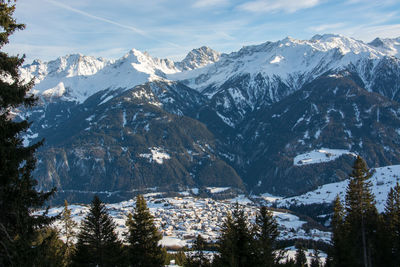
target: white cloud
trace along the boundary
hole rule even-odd
[[[59,7],[70,11],[84,16],[89,18],[107,23],[122,28],[130,30],[147,38],[150,39],[160,42],[179,48],[181,48],[181,46],[177,44],[170,42],[162,40],[159,40],[153,37],[145,31],[129,25],[125,25],[105,18],[94,15],[91,14],[86,12],[52,0],[44,0],[49,3],[50,3]]]
[[[282,11],[290,13],[293,13],[299,10],[313,7],[319,4],[321,0],[256,0],[240,5],[239,8],[247,11],[261,13],[273,13],[277,12]]]
[[[332,24],[324,24],[316,26],[313,26],[309,28],[312,31],[320,32],[324,32],[328,30],[338,29],[341,28],[345,27],[346,24],[344,23],[336,23]]]
[[[357,27],[347,29],[343,29],[343,33],[350,36],[366,41],[371,41],[375,38],[377,37],[384,38],[395,38],[400,37],[400,24],[393,24],[389,25],[379,25],[375,26],[365,25],[361,25]]]
[[[227,3],[230,1],[226,0],[197,0],[193,5],[193,7],[200,8],[208,7],[213,6],[229,4]]]

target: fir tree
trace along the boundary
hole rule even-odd
[[[209,267],[212,265],[211,264],[208,258],[204,255],[204,251],[206,248],[206,242],[202,236],[198,235],[194,242],[193,249],[195,252],[192,256],[188,257],[185,264],[184,263],[184,267]]]
[[[128,248],[128,255],[130,266],[145,267],[155,267],[163,265],[166,257],[166,251],[157,243],[162,239],[161,235],[155,226],[153,221],[153,217],[150,213],[145,200],[143,196],[139,195],[136,199],[136,205],[133,216],[132,214],[130,214],[126,223],[129,231],[127,238]]]
[[[239,206],[236,202],[236,206],[231,216],[229,213],[222,226],[220,239],[218,241],[218,250],[219,254],[215,261],[218,266],[230,266],[235,267],[254,266],[257,259],[255,257],[255,241],[243,210],[239,208]]]
[[[279,235],[278,225],[271,212],[265,207],[261,207],[257,215],[256,220],[256,226],[255,230],[256,242],[255,246],[257,250],[256,257],[259,262],[259,266],[272,266],[280,260],[274,251],[276,250],[276,240]]]
[[[37,182],[31,175],[36,163],[35,152],[42,142],[28,146],[24,146],[21,135],[29,128],[30,124],[26,119],[16,123],[13,119],[12,111],[23,106],[28,108],[35,104],[36,99],[33,95],[28,96],[28,91],[33,87],[33,81],[25,84],[19,76],[18,69],[23,63],[24,57],[10,56],[0,50],[0,75],[7,79],[0,79],[0,215],[0,266],[29,266],[38,256],[41,244],[32,245],[38,234],[37,230],[49,224],[52,220],[44,215],[32,215],[32,210],[43,206],[46,200],[52,195],[53,191],[45,193],[35,191]],[[26,26],[17,23],[13,16],[16,6],[9,3],[13,1],[0,0],[0,49],[9,42],[9,37],[17,30],[22,30]]]
[[[397,182],[396,186],[389,191],[385,207],[385,211],[383,215],[383,222],[382,226],[379,231],[380,241],[379,246],[381,265],[390,266],[397,266],[400,261],[400,186]]]
[[[321,265],[321,260],[319,255],[319,251],[315,248],[314,249],[311,262],[310,267],[320,267]]]
[[[346,246],[348,245],[346,239],[347,232],[345,226],[346,228],[345,221],[345,211],[339,196],[336,197],[333,203],[333,213],[331,225],[332,225],[332,248],[330,252],[330,257],[328,257],[332,259],[332,264],[337,267],[343,267],[348,266],[348,261],[349,263],[348,256],[349,254]]]
[[[60,232],[63,237],[65,237],[66,241],[65,240],[66,249],[64,257],[65,261],[65,265],[67,266],[71,264],[72,255],[73,255],[75,250],[75,246],[73,240],[74,239],[76,235],[75,228],[78,224],[76,222],[72,220],[71,213],[71,209],[68,208],[68,203],[66,199],[64,202],[64,208],[61,214],[60,221],[61,219],[61,230]]]
[[[57,229],[49,227],[42,229],[38,231],[38,235],[36,241],[32,242],[34,246],[39,245],[40,250],[39,253],[40,257],[38,257],[31,262],[28,266],[53,267],[68,266],[64,260],[64,256],[66,251],[66,247],[63,241],[58,237],[59,233]]]
[[[117,235],[115,232],[116,226],[112,219],[109,215],[105,206],[97,196],[95,196],[91,204],[89,212],[83,220],[81,224],[81,228],[78,236],[78,240],[76,246],[76,253],[73,259],[73,266],[97,266],[101,267],[106,266],[121,266],[121,243],[118,239]]]
[[[187,258],[183,250],[178,251],[175,255],[175,264],[179,266],[186,266],[186,264],[185,264],[187,260]]]
[[[368,267],[372,266],[375,251],[374,244],[376,241],[376,234],[378,214],[375,205],[374,197],[370,190],[371,184],[368,180],[372,175],[363,159],[359,155],[355,161],[346,193],[346,217],[345,221],[347,228],[346,243],[348,244],[347,251],[349,258],[353,261],[348,263],[352,266],[361,266]]]
[[[295,264],[295,266],[300,267],[306,267],[308,266],[307,262],[307,258],[305,252],[305,250],[302,244],[296,244]]]

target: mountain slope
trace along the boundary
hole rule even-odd
[[[231,167],[219,158],[215,152],[216,148],[216,142],[214,136],[199,122],[184,116],[180,116],[169,113],[160,108],[161,104],[151,90],[150,83],[123,92],[103,104],[102,94],[94,95],[82,104],[70,110],[71,116],[66,122],[42,131],[40,135],[46,138],[46,146],[42,148],[38,155],[40,159],[36,175],[41,178],[40,187],[45,188],[56,186],[61,190],[116,191],[126,191],[156,187],[167,189],[175,189],[208,185],[217,186],[230,186],[244,189],[241,179]]]
[[[330,164],[321,164],[317,167],[313,166],[294,166],[293,159],[296,155],[318,148],[330,148],[343,149],[355,152],[365,158],[370,166],[383,166],[400,162],[400,137],[397,130],[400,126],[400,104],[378,94],[369,92],[355,83],[356,77],[351,76],[327,75],[317,79],[278,103],[252,113],[246,121],[241,125],[243,140],[242,146],[249,163],[242,166],[243,172],[242,176],[245,181],[260,185],[262,191],[272,187],[286,189],[282,191],[275,189],[277,193],[286,194],[295,193],[300,188],[304,189],[330,182],[344,179],[351,169],[352,161],[350,156],[338,163]]]
[[[120,59],[112,61],[81,56],[70,56],[47,63],[36,62],[20,71],[28,78],[38,74],[38,82],[34,88],[41,99],[40,105],[30,112],[18,112],[19,117],[29,117],[35,122],[25,138],[26,143],[46,137],[46,147],[41,151],[38,172],[43,189],[53,185],[70,190],[128,190],[147,187],[230,186],[255,192],[269,192],[287,195],[296,195],[313,189],[320,185],[345,179],[353,161],[352,152],[364,157],[370,166],[377,167],[400,163],[400,61],[397,55],[397,39],[377,40],[369,44],[339,35],[318,35],[309,40],[296,40],[291,38],[243,48],[237,52],[222,55],[206,47],[192,50],[182,62],[153,58],[148,54],[133,50]],[[350,152],[332,160],[311,165],[293,163],[297,155],[323,148],[340,149]]]

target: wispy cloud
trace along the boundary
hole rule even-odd
[[[107,23],[124,29],[127,29],[149,39],[168,44],[174,46],[178,48],[181,48],[181,46],[177,44],[170,42],[162,40],[157,39],[147,33],[147,32],[130,25],[121,24],[121,23],[105,18],[94,15],[78,9],[72,7],[55,1],[53,0],[44,0],[49,3],[50,3],[59,7],[70,11],[84,16],[89,18]]]
[[[311,31],[320,32],[325,32],[331,30],[337,29],[341,29],[341,28],[345,27],[346,23],[335,23],[331,24],[324,24],[316,26],[313,26],[309,28]]]
[[[229,3],[229,1],[227,0],[197,0],[193,5],[193,7],[198,8],[208,7],[221,5],[225,5]]]
[[[273,13],[277,12],[282,11],[290,13],[293,13],[299,10],[313,7],[319,4],[321,0],[298,0],[294,1],[290,0],[256,0],[240,5],[239,8],[247,11],[259,13]]]
[[[371,41],[375,38],[378,37],[385,38],[389,38],[400,37],[400,24],[388,24],[384,25],[360,25],[348,28],[345,28],[341,29],[341,33],[345,35],[350,36],[366,41]]]
[[[62,8],[84,16],[90,18],[107,23],[117,26],[121,28],[127,29],[146,37],[148,37],[148,34],[144,31],[132,26],[122,24],[108,19],[93,15],[84,11],[77,9],[74,8],[64,4],[57,2],[53,0],[44,0],[47,2]]]

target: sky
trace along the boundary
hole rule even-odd
[[[26,29],[15,33],[10,39],[10,44],[4,47],[5,51],[11,54],[26,55],[25,63],[29,63],[34,59],[51,60],[64,55],[77,53],[111,59],[119,58],[133,48],[144,51],[155,57],[181,60],[190,50],[205,45],[220,52],[227,53],[239,50],[243,46],[263,43],[267,41],[278,41],[288,36],[298,39],[309,39],[316,34],[331,33],[340,34],[367,42],[372,41],[375,37],[390,38],[400,37],[400,0],[217,0],[17,0],[15,16],[18,22],[26,24]]]

